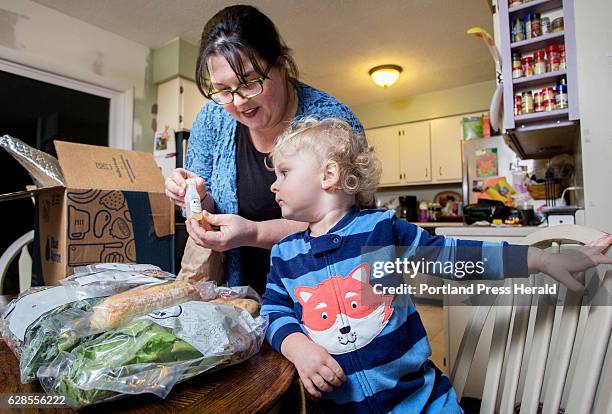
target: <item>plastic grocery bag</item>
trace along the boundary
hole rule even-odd
[[[200,301],[192,301],[156,311],[103,334],[92,340],[81,344],[69,352],[61,352],[52,363],[39,369],[38,378],[48,394],[65,396],[67,404],[75,408],[118,398],[128,394],[152,393],[164,399],[176,383],[204,372],[241,362],[258,352],[265,335],[268,322],[265,317],[252,315],[243,309],[225,304]]]
[[[94,308],[108,297],[139,285],[156,284],[170,279],[174,276],[150,265],[123,265],[131,268],[112,268],[115,264],[100,264],[78,268],[77,274],[65,280],[63,286],[49,287],[38,287],[29,289],[10,302],[0,319],[0,333],[7,344],[19,360],[20,366],[21,382],[26,383],[34,380],[39,367],[53,360],[60,351],[68,351],[83,341],[90,339],[100,333],[91,329],[86,323]],[[158,277],[151,277],[153,271],[157,272]],[[107,276],[98,277],[101,272]]]
[[[4,340],[19,360],[21,375],[21,382],[25,383],[35,379],[37,369],[43,364],[52,360],[61,351],[71,349],[82,339],[70,333],[70,327],[95,305],[105,297],[114,293],[112,289],[99,287],[80,289],[72,287],[58,286],[32,288],[24,292],[17,298],[10,303],[0,319],[0,331]]]
[[[156,266],[148,264],[108,263],[100,263],[91,265],[75,267],[74,274],[60,281],[61,285],[80,286],[104,286],[111,285],[116,287],[120,286],[127,289],[142,285],[161,283],[174,280],[176,276]]]

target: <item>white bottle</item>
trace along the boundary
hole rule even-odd
[[[192,178],[186,179],[187,185],[187,190],[185,196],[185,208],[186,218],[189,219],[194,218],[198,220],[202,220],[202,210],[200,197],[197,191],[196,186],[196,180]]]

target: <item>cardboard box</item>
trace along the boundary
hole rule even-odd
[[[174,271],[174,206],[165,194],[163,177],[151,154],[103,147],[56,141],[55,145],[59,163],[65,179],[65,186],[37,189],[37,221],[34,241],[39,247],[40,269],[47,285],[57,284],[59,280],[73,273],[74,267],[99,262],[131,262],[154,264],[168,271]]]

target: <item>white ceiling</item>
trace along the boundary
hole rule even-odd
[[[254,5],[271,18],[287,43],[293,50],[303,80],[336,96],[351,106],[398,99],[413,95],[494,79],[494,66],[485,45],[465,33],[469,27],[480,26],[492,33],[492,16],[485,0],[256,0],[241,2]],[[220,0],[35,0],[36,2],[149,47],[156,48],[177,36],[198,45],[203,24],[217,11],[236,2]],[[399,81],[389,89],[382,89],[371,82],[367,72],[371,67],[386,63],[399,64],[404,70]]]

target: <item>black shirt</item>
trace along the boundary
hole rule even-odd
[[[236,134],[237,150],[236,154],[237,170],[238,211],[240,216],[253,221],[263,221],[281,218],[281,210],[275,200],[275,196],[270,190],[270,186],[276,179],[274,172],[266,169],[264,161],[268,154],[257,151],[249,139],[248,129],[243,125],[237,122]],[[244,281],[262,295],[265,290],[266,278],[269,271],[270,250],[246,246],[240,248],[241,260],[241,268]]]

